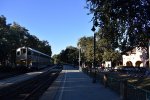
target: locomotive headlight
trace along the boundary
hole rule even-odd
[[[32,66],[32,62],[31,60],[29,64]]]

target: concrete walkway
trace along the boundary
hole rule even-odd
[[[78,71],[80,70],[75,70],[73,67],[69,66],[64,66],[64,70],[62,72],[52,85],[42,96],[40,99],[41,100],[120,100],[120,99],[119,95],[118,95],[109,89],[104,87],[104,86],[97,82],[98,83],[92,83],[92,79],[88,76],[85,74],[81,72]]]

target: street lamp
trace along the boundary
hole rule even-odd
[[[93,62],[94,72],[93,79],[93,83],[96,83],[96,71],[95,60],[95,56],[96,44],[96,35],[95,30],[96,30],[94,26],[93,27],[91,30],[94,32],[94,37],[93,46],[94,44],[93,53]]]

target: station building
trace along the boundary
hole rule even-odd
[[[148,59],[148,52],[146,48],[140,47],[136,47],[131,49],[130,49],[122,53],[123,62],[123,66],[129,66],[144,67],[148,67],[149,62]]]

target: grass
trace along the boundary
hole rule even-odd
[[[122,80],[127,79],[128,84],[130,84],[139,88],[150,91],[150,77],[144,77],[146,76],[142,77],[138,77],[130,76],[127,74],[120,73],[116,72],[107,72],[108,76],[114,78],[118,80]]]
[[[142,77],[144,78],[140,78],[132,79],[128,80],[130,84],[131,84],[139,88],[150,91],[150,77]],[[136,81],[133,81],[134,80]]]
[[[150,77],[137,77],[131,76],[128,74],[116,72],[98,72],[97,75],[97,79],[98,77],[101,81],[102,80],[104,75],[107,74],[109,78],[110,77],[113,78],[117,80],[125,80],[126,79],[128,83],[129,84],[130,84],[138,88],[139,88],[150,91]]]

